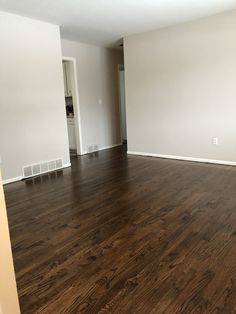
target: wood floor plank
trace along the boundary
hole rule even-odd
[[[214,165],[127,155],[126,148],[122,146],[95,154],[72,158],[72,168],[67,169],[5,186],[6,197],[16,276],[22,314],[42,313],[46,314],[71,313],[156,313],[236,313],[236,196],[236,167]]]

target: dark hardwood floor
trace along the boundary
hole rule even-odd
[[[72,168],[29,180],[5,186],[7,204],[16,274],[22,314],[43,313],[143,313],[236,313],[236,167],[213,165],[126,155],[124,146],[91,155],[72,159]]]

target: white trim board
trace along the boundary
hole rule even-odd
[[[112,148],[119,146],[123,145],[121,144],[123,143],[117,143],[119,144],[115,144],[108,146],[100,148],[98,151],[104,150]]]
[[[236,166],[236,162],[232,161],[227,161],[210,159],[202,158],[188,157],[171,155],[167,155],[151,153],[138,152],[134,151],[127,151],[127,154],[134,155],[136,155],[148,157],[152,157],[161,158],[178,160],[195,162],[208,163],[214,164],[225,165]]]
[[[71,163],[67,163],[69,164],[64,164],[63,167],[52,171],[48,171],[41,174],[25,178],[22,176],[20,176],[4,180],[3,181],[3,185],[4,185],[20,181],[24,179],[27,180],[27,179],[35,177],[46,174],[47,173],[48,173],[61,170],[65,168],[71,167]]]
[[[115,144],[100,148],[97,150],[93,152],[87,153],[89,152],[84,151],[86,152],[83,152],[83,155],[88,154],[90,154],[104,150],[112,148],[123,145],[122,143],[117,143],[119,144]]]
[[[19,176],[19,177],[12,178],[5,180],[3,180],[3,185],[9,184],[12,183],[19,181],[21,181],[23,178],[23,176]]]

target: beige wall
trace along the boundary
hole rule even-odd
[[[157,31],[135,35],[125,38],[124,44],[125,54],[127,113],[128,135],[128,147],[129,151],[210,159],[236,162],[236,124],[235,120],[236,114],[236,11],[233,11],[186,24]],[[216,137],[220,140],[218,146],[212,144],[212,137]]]
[[[123,64],[123,56],[122,52],[110,49],[100,47],[66,40],[62,40],[62,52],[63,56],[76,58],[77,66],[78,87],[81,118],[83,152],[87,152],[88,146],[97,144],[99,149],[120,143],[121,139],[120,131],[118,85],[118,64]],[[103,103],[98,103],[100,99]]]
[[[58,26],[3,12],[0,12],[0,37],[1,41],[0,64],[0,152],[2,159],[2,170],[3,180],[21,177],[22,173],[22,166],[48,160],[59,158],[63,158],[65,164],[70,163],[65,108],[63,78],[61,59],[61,55],[60,34]]]
[[[12,257],[11,246],[9,235],[7,216],[4,197],[2,185],[1,174],[0,172],[0,314],[16,314],[20,313],[18,300],[14,270]]]

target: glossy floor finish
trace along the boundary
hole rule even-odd
[[[34,179],[5,186],[16,273],[22,314],[29,313],[130,313],[236,313],[236,167],[213,165],[126,155],[124,146],[91,155],[72,159],[72,168]]]

